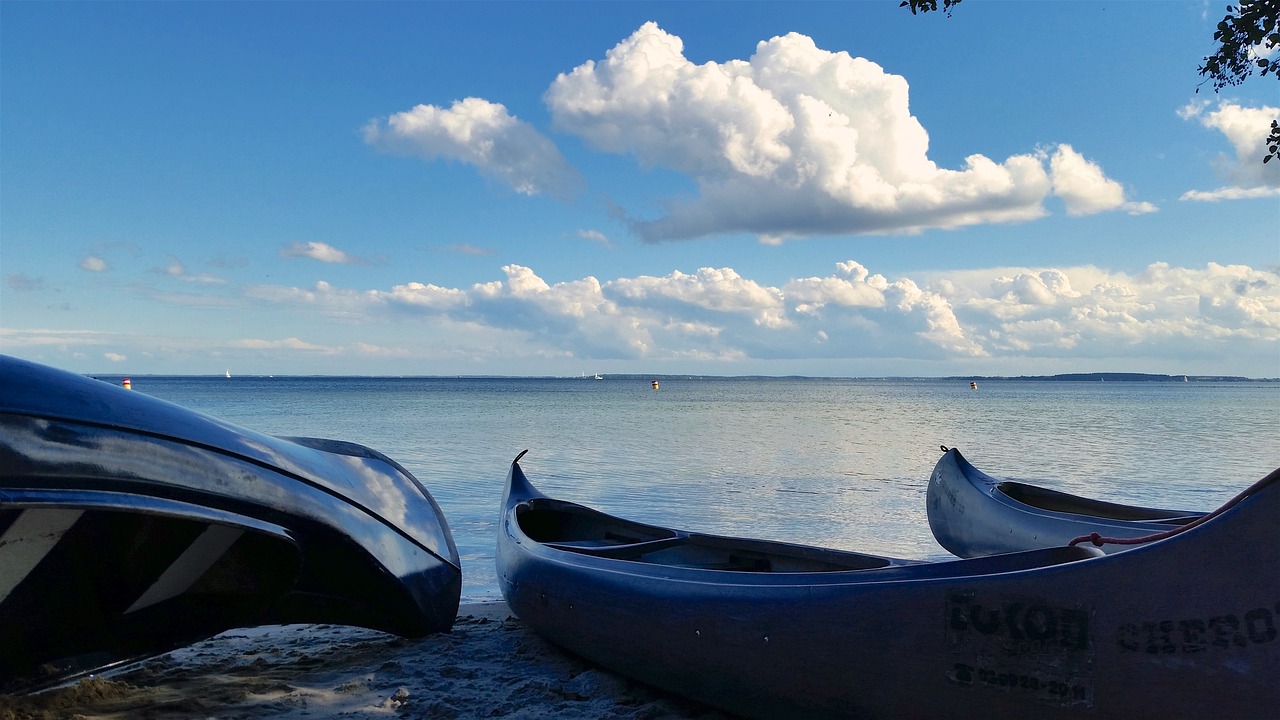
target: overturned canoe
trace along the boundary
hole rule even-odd
[[[928,521],[936,541],[952,553],[963,558],[1065,545],[1078,538],[1096,533],[1100,536],[1120,540],[1130,540],[1168,532],[1200,518],[1205,513],[1124,505],[1096,500],[1017,482],[999,480],[980,471],[967,461],[956,448],[947,449],[932,471],[926,495]],[[1111,553],[1127,549],[1133,545],[1114,542],[1101,545],[1104,552]]]
[[[540,494],[529,482],[517,460],[510,467],[501,513],[496,563],[499,585],[511,609],[530,628],[577,655],[644,682],[752,718],[1134,718],[1159,708],[1161,718],[1265,718],[1280,704],[1280,640],[1280,549],[1274,520],[1280,513],[1280,474],[1219,516],[1178,536],[1110,557],[1089,546],[1064,547],[949,562],[923,563],[779,543],[704,535],[631,522]]]
[[[267,624],[320,622],[356,625],[410,637],[450,629],[457,613],[461,584],[459,557],[446,522],[430,493],[405,469],[378,452],[353,443],[307,438],[279,438],[255,433],[138,392],[10,357],[0,356],[0,693],[28,689],[179,647],[232,628]]]

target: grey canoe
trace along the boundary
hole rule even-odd
[[[1065,545],[1078,538],[1096,533],[1101,537],[1130,540],[1169,532],[1196,520],[1206,514],[1201,512],[1133,506],[1091,499],[1023,483],[999,480],[983,473],[966,460],[957,448],[946,449],[931,474],[926,495],[928,522],[936,540],[951,553],[961,557],[972,557]],[[1111,541],[1100,546],[1105,553],[1119,552],[1133,546]]]
[[[510,468],[501,509],[496,566],[501,593],[520,620],[543,637],[607,669],[737,714],[757,718],[850,718],[986,720],[993,718],[1141,718],[1271,718],[1280,703],[1280,640],[1280,551],[1276,520],[1280,515],[1280,471],[1273,473],[1230,508],[1181,534],[1112,556],[1087,546],[1063,547],[928,564],[768,541],[705,535],[633,522],[540,494],[529,482],[517,460]]]

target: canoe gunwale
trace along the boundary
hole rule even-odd
[[[166,498],[113,491],[41,489],[24,488],[20,489],[0,488],[0,504],[6,509],[18,510],[56,508],[90,509],[94,511],[131,513],[185,519],[240,528],[280,538],[296,544],[297,540],[287,528],[278,524],[217,508]]]
[[[508,508],[508,512],[523,538],[550,551],[566,552],[593,558],[628,561],[643,565],[684,570],[713,570],[709,567],[698,567],[691,559],[687,565],[675,563],[676,558],[728,553],[719,571],[735,574],[746,572],[769,574],[801,574],[806,567],[820,573],[855,572],[911,564],[915,561],[789,543],[736,538],[664,528],[620,518],[574,503],[542,497],[514,501]],[[562,538],[548,530],[548,526],[569,526],[583,520],[576,529],[588,524],[595,537],[586,537],[587,532],[566,533],[574,537]]]
[[[721,584],[727,587],[825,588],[879,583],[934,582],[1028,572],[1100,558],[1105,553],[1089,545],[1061,546],[968,559],[932,562],[883,556],[783,542],[703,534],[681,530],[668,529],[620,518],[572,502],[545,497],[530,483],[517,462],[513,462],[508,478],[508,492],[504,497],[499,544],[546,562],[639,577],[660,577],[664,582],[681,583]],[[543,542],[525,533],[518,515],[532,504],[618,522],[619,526],[669,532],[672,536],[643,543],[595,547]],[[728,547],[766,548],[779,552],[831,558],[831,568],[818,571],[778,572],[672,565],[635,558],[649,548],[659,550],[693,542]],[[849,564],[844,567],[834,567],[840,560]]]

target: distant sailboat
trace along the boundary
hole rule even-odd
[[[231,375],[228,368],[225,372],[225,377],[228,379],[232,378],[231,377]]]

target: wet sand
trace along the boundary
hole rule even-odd
[[[412,641],[364,629],[327,625],[293,625],[237,630],[119,670],[29,696],[0,696],[0,720],[36,719],[109,719],[368,718],[427,718],[444,720],[478,718],[560,718],[590,720],[731,720],[731,716],[609,673],[556,648],[528,631],[501,601],[461,606],[453,631]]]

